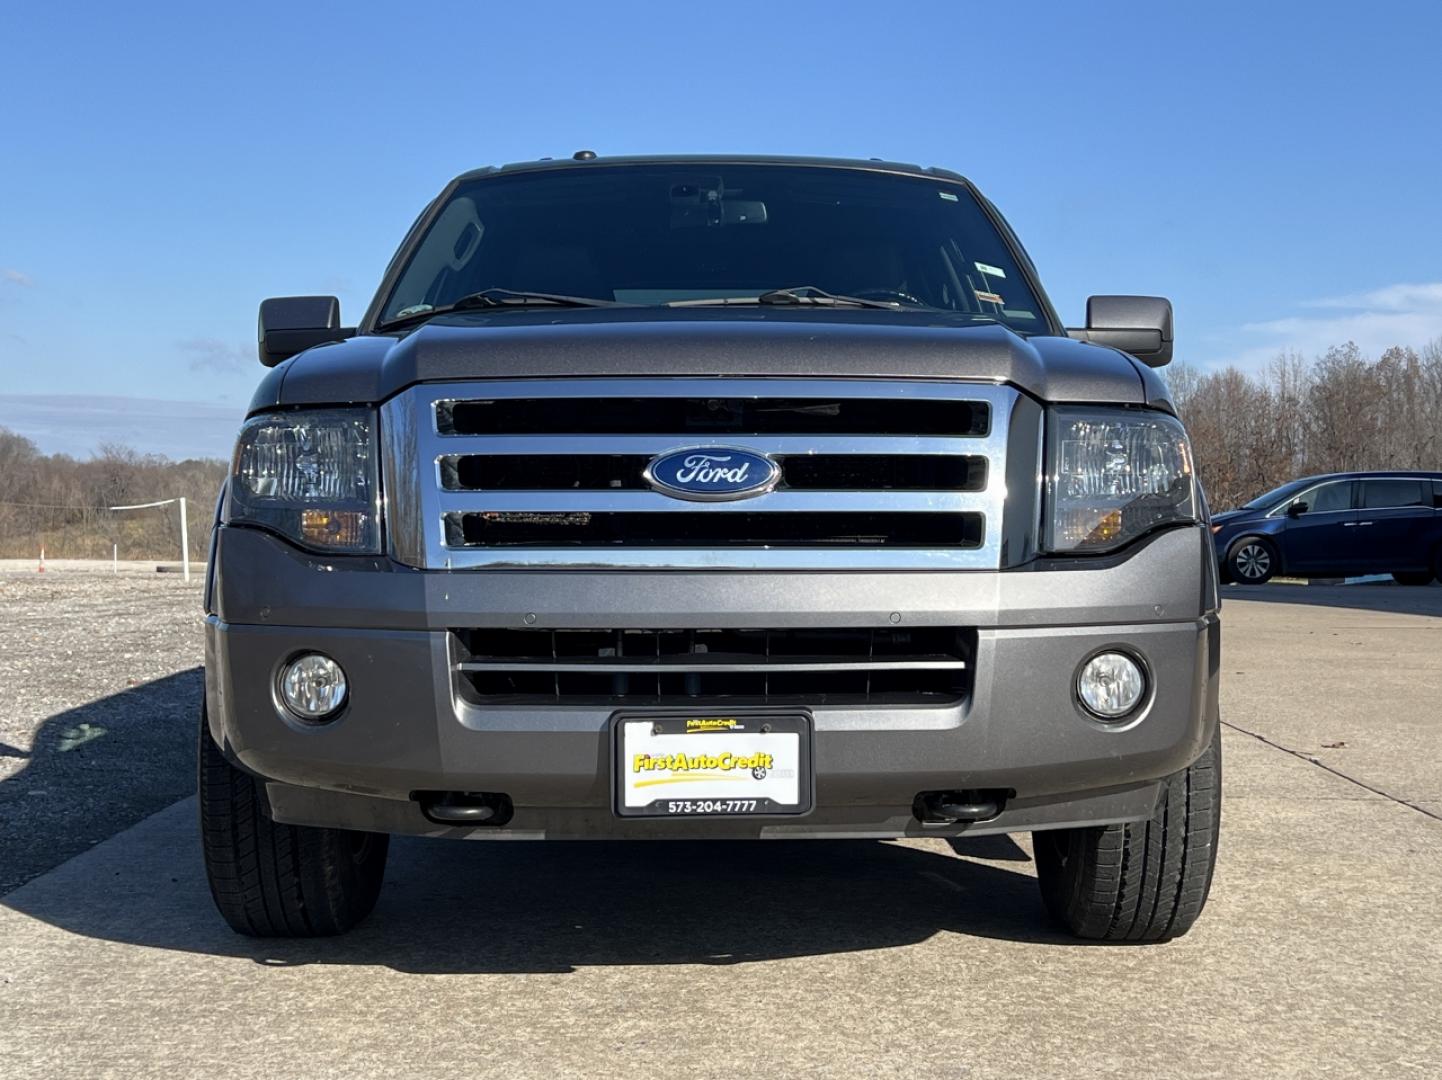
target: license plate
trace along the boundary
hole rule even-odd
[[[794,815],[809,812],[812,802],[811,719],[806,713],[711,713],[683,715],[619,715],[614,719],[615,769],[615,808],[618,815],[628,817]]]

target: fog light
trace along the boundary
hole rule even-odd
[[[347,680],[339,664],[329,657],[318,653],[307,653],[289,662],[284,669],[281,678],[281,694],[285,704],[293,713],[305,720],[318,721],[329,718],[341,708],[345,701],[348,689]]]
[[[1078,673],[1076,691],[1081,702],[1088,712],[1103,720],[1117,720],[1132,712],[1141,701],[1145,690],[1145,677],[1138,663],[1127,655],[1116,652],[1104,652],[1090,659]]]

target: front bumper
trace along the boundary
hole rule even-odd
[[[1210,537],[1200,528],[1172,529],[1111,560],[1005,572],[835,573],[418,572],[381,559],[326,559],[305,554],[264,533],[224,527],[218,532],[213,603],[207,630],[207,699],[211,733],[234,763],[265,779],[272,813],[279,821],[414,833],[525,837],[890,836],[1032,829],[1139,819],[1151,813],[1160,779],[1193,761],[1215,732],[1219,633]],[[453,627],[607,628],[886,627],[900,624],[974,627],[978,640],[969,697],[953,707],[813,707],[816,808],[802,819],[620,820],[611,813],[609,707],[482,708],[464,703],[453,692],[448,637]],[[1153,691],[1139,718],[1113,730],[1089,720],[1073,702],[1077,664],[1096,650],[1119,644],[1143,656],[1152,674]],[[350,677],[351,698],[341,719],[319,728],[288,720],[273,691],[281,663],[306,649],[336,657]],[[515,815],[505,827],[454,828],[429,822],[411,793],[437,790],[503,792],[514,803]],[[976,825],[922,825],[911,813],[918,792],[978,788],[1014,791],[1001,817]]]

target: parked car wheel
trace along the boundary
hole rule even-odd
[[[1046,907],[1074,936],[1091,940],[1158,942],[1184,935],[1201,913],[1208,897],[1219,839],[1221,780],[1220,733],[1200,758],[1188,768],[1168,778],[1151,819],[1137,823],[1034,832],[1033,841],[1039,883]]]
[[[1277,552],[1269,542],[1258,537],[1243,537],[1230,549],[1226,562],[1226,572],[1230,581],[1246,585],[1260,585],[1269,580],[1277,569]]]
[[[1406,572],[1395,572],[1391,575],[1398,584],[1406,586],[1425,586],[1431,584],[1434,575],[1428,571],[1408,571]]]
[[[266,815],[260,782],[231,764],[212,739],[202,707],[198,757],[199,809],[205,866],[212,896],[224,920],[238,933],[258,937],[312,937],[344,933],[365,918],[374,907],[381,887],[388,850],[389,835],[328,828],[305,827],[276,823]]]

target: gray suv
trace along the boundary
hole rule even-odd
[[[1157,941],[1186,932],[1204,906],[1217,848],[1220,786],[1217,565],[1186,436],[1156,372],[1172,355],[1171,305],[1151,296],[1092,297],[1085,329],[1064,329],[1012,229],[969,181],[948,171],[872,161],[714,157],[606,159],[584,151],[569,159],[481,169],[453,180],[412,226],[357,328],[342,327],[334,297],[291,297],[261,304],[259,350],[269,370],[253,397],[218,510],[207,590],[206,698],[200,730],[200,811],[208,876],[220,912],[241,934],[316,935],[346,931],[375,905],[391,834],[500,839],[902,838],[1031,832],[1045,906],[1081,938]]]

